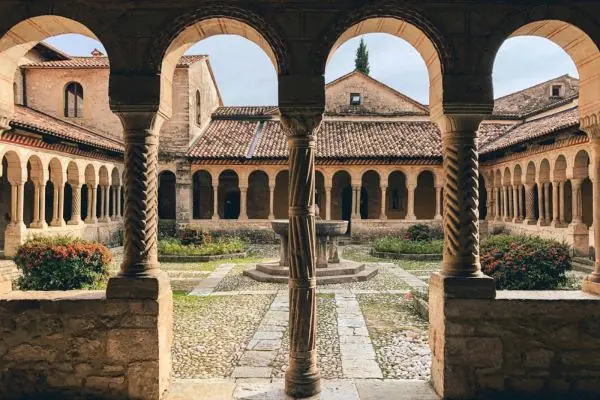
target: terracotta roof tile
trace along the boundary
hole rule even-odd
[[[256,132],[258,123],[254,121],[224,120],[213,120],[191,148],[188,154],[193,157],[218,159],[219,158],[226,158],[233,159],[246,157],[253,138]]]
[[[478,143],[479,149],[485,148],[488,144],[497,140],[505,134],[509,130],[514,127],[518,123],[499,123],[487,122],[483,121],[480,125],[478,132]]]
[[[214,119],[233,117],[238,117],[242,118],[247,117],[267,117],[276,116],[279,114],[277,106],[227,106],[225,107],[219,107],[214,111],[212,115]]]
[[[22,128],[53,136],[102,149],[120,152],[124,152],[124,145],[122,141],[108,137],[103,134],[75,124],[70,122],[59,119],[31,108],[19,105],[15,105],[15,114],[10,126],[17,128]]]
[[[503,135],[485,145],[480,147],[480,154],[488,153],[506,148],[516,144],[540,137],[565,129],[579,126],[579,115],[578,108],[573,108],[568,110],[560,112],[538,119],[520,124],[515,125]]]
[[[22,65],[21,68],[64,68],[68,69],[73,68],[109,68],[109,61],[108,57],[102,56],[98,56],[96,57],[74,57],[64,60],[44,61],[31,63]],[[208,57],[205,55],[191,55],[189,56],[182,56],[178,62],[177,67],[188,67],[192,64]]]

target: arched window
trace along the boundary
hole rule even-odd
[[[199,127],[200,126],[202,121],[201,120],[201,96],[199,90],[197,90],[196,93],[196,104],[195,102],[196,109],[195,107],[196,113],[196,123]]]
[[[64,113],[65,117],[83,117],[83,89],[80,83],[75,82],[71,82],[66,85],[65,89],[64,104]]]

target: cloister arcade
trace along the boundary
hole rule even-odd
[[[600,30],[594,3],[577,1],[533,5],[516,2],[448,3],[441,7],[439,1],[366,3],[346,2],[298,2],[282,8],[280,2],[265,1],[258,7],[234,2],[202,4],[176,1],[128,6],[127,13],[113,12],[121,3],[84,0],[85,6],[67,1],[0,4],[3,19],[0,25],[0,127],[6,131],[14,113],[13,75],[19,59],[40,40],[61,33],[80,33],[103,41],[110,58],[110,105],[123,124],[125,148],[123,173],[125,246],[121,273],[110,280],[106,292],[49,298],[43,315],[72,313],[76,307],[104,317],[118,310],[120,318],[109,329],[93,329],[104,352],[83,355],[99,365],[114,364],[126,371],[122,388],[96,388],[122,397],[158,399],[170,384],[170,343],[172,339],[172,298],[168,277],[160,271],[157,256],[158,136],[162,123],[172,116],[171,84],[175,63],[192,43],[217,33],[239,34],[265,49],[278,74],[280,119],[288,140],[290,296],[290,361],[286,376],[286,394],[304,398],[321,391],[316,354],[315,203],[316,183],[315,139],[323,117],[325,92],[324,69],[332,50],[348,38],[371,32],[387,32],[404,38],[420,52],[429,70],[431,119],[439,126],[443,142],[444,168],[430,177],[420,177],[413,165],[399,171],[392,165],[379,172],[379,196],[385,212],[362,212],[360,198],[377,194],[375,173],[346,173],[322,167],[326,215],[381,215],[411,219],[431,212],[416,209],[415,196],[420,183],[436,196],[434,219],[440,215],[442,188],[445,243],[441,273],[433,274],[429,282],[430,345],[432,349],[432,385],[443,398],[472,398],[483,392],[540,394],[553,387],[579,399],[578,393],[599,394],[597,360],[592,349],[599,348],[597,324],[600,284],[600,212],[594,212],[596,270],[584,281],[584,292],[544,294],[497,293],[492,279],[482,274],[479,259],[479,181],[477,128],[493,109],[492,64],[498,48],[510,35],[536,35],[552,39],[573,57],[581,77],[579,108],[581,127],[589,136],[587,155],[565,155],[563,159],[493,164],[485,181],[489,188],[488,198],[497,199],[495,215],[516,221],[533,219],[536,184],[539,223],[557,225],[568,222],[567,181],[572,186],[571,224],[583,225],[586,202],[582,193],[596,180],[600,166]],[[111,191],[114,164],[46,156],[1,148],[3,188],[10,186],[10,230],[24,230],[25,183],[31,178],[34,201],[32,223],[56,225],[48,229],[59,229],[64,224],[65,184],[69,184],[72,193],[71,220],[78,221],[81,185],[87,185],[87,221],[109,223],[110,193],[115,193],[116,215],[120,215],[119,186]],[[213,189],[211,218],[216,212],[224,218],[248,215],[249,174],[204,166],[211,173],[194,176],[194,181]],[[18,293],[1,300],[6,319],[26,308],[31,314],[39,301]],[[39,370],[28,364],[27,354],[6,361],[9,368]],[[198,216],[208,216],[208,194],[198,189]],[[277,174],[266,170],[270,194],[277,191]],[[79,391],[82,383],[64,384],[63,390]],[[252,185],[264,184],[264,175],[256,173]],[[4,337],[21,333],[7,326]],[[600,185],[595,184],[593,198],[600,197]],[[337,182],[338,203],[336,212],[334,186]],[[269,214],[279,217],[271,204]]]
[[[318,217],[324,219],[365,220],[441,220],[441,170],[440,166],[424,167],[372,166],[368,168],[322,166],[316,167],[315,201],[319,211]],[[287,206],[289,179],[289,172],[284,166],[261,169],[233,165],[227,166],[196,165],[192,170],[191,207],[194,220],[263,220],[288,218]],[[159,175],[159,218],[163,220],[175,219],[177,212],[176,174],[169,170],[162,170]]]
[[[121,182],[123,165],[119,163],[108,163],[104,161],[77,157],[70,158],[63,153],[39,153],[30,148],[1,144],[0,151],[3,172],[0,178],[0,210],[2,217],[0,224],[0,245],[7,245],[3,250],[10,254],[14,254],[14,248],[26,237],[40,233],[48,234],[73,232],[74,228],[84,229],[88,226],[110,225],[121,221],[124,199]]]

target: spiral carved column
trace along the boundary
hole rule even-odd
[[[68,221],[68,225],[78,225],[81,221],[81,185],[77,183],[71,184],[72,190],[72,215],[70,221]]]
[[[527,224],[535,223],[534,216],[535,216],[534,203],[534,188],[535,188],[533,184],[525,184],[525,192],[526,214],[524,223]]]
[[[317,367],[316,338],[316,250],[314,194],[315,190],[315,160],[316,134],[322,119],[322,109],[281,109],[281,121],[288,138],[289,158],[289,252],[290,273],[289,284],[289,313],[290,349],[289,366],[285,376],[285,393],[293,397],[307,397],[320,392],[320,374]]]

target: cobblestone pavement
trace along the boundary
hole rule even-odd
[[[410,303],[400,296],[375,294],[365,294],[357,296],[363,314],[365,318],[370,337],[375,348],[377,360],[385,378],[406,379],[423,379],[427,381],[430,377],[431,355],[428,345],[428,330],[427,323],[411,310]]]

